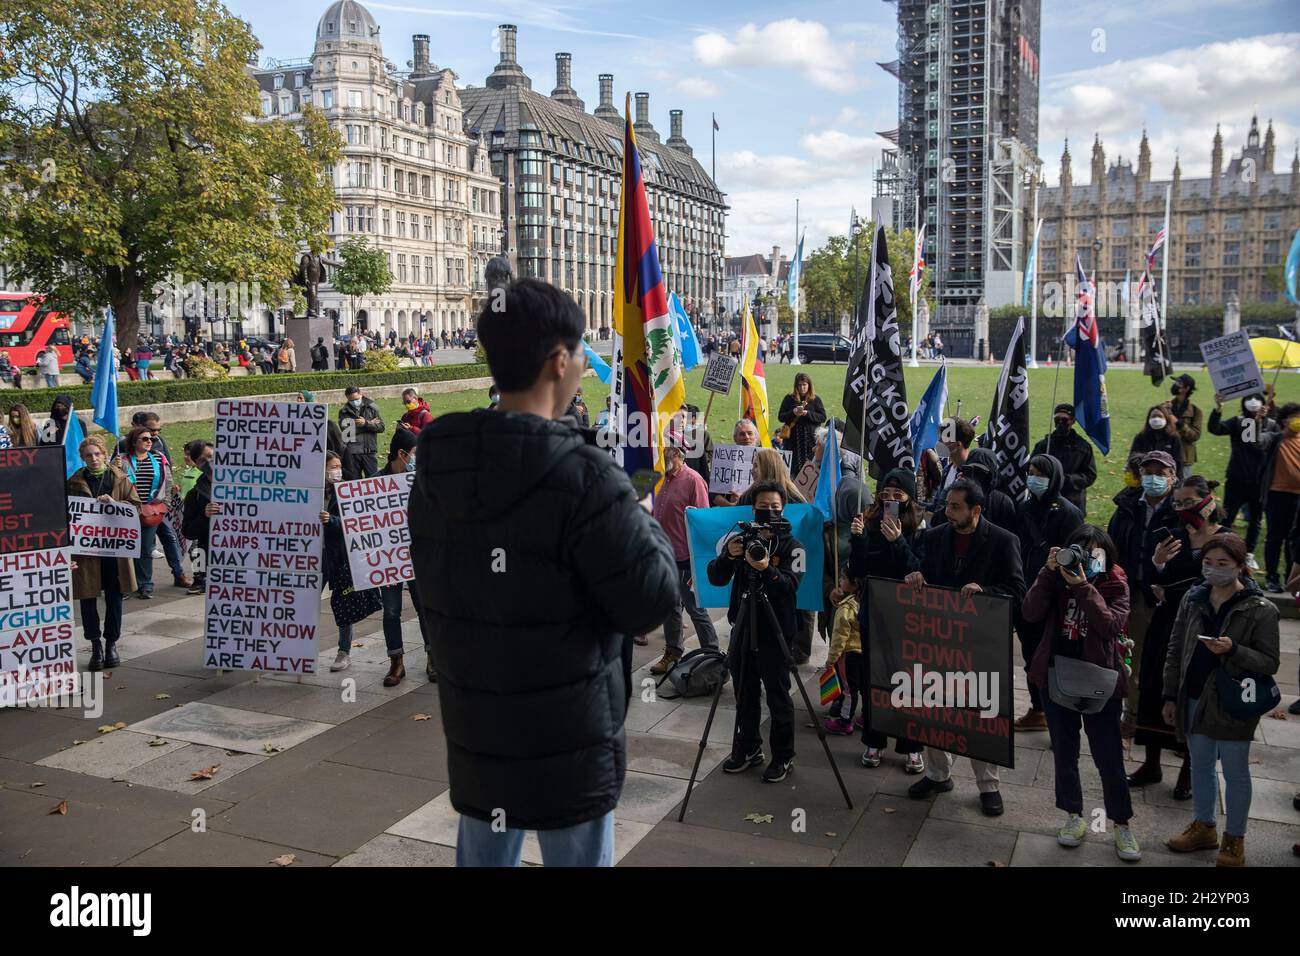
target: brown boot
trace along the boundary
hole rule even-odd
[[[1046,731],[1048,728],[1044,711],[1030,709],[1026,714],[1016,720],[1014,726],[1017,731]]]
[[[405,669],[403,661],[403,655],[399,653],[400,654],[390,657],[390,668],[388,673],[383,680],[383,686],[388,687],[393,687],[400,683],[405,675]]]
[[[1244,842],[1244,837],[1230,835],[1225,833],[1222,838],[1222,843],[1216,859],[1216,867],[1241,867],[1245,865]]]
[[[671,667],[681,658],[681,651],[670,648],[665,651],[664,656],[650,668],[650,673],[657,676],[666,674]]]
[[[1216,824],[1207,824],[1198,820],[1194,820],[1180,835],[1166,840],[1166,846],[1176,852],[1190,852],[1209,849],[1216,849],[1219,843]]]

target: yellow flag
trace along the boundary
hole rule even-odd
[[[742,380],[741,397],[741,417],[750,417],[756,422],[761,447],[772,448],[768,421],[769,409],[763,364],[758,356],[758,333],[747,301],[744,308],[744,331],[740,370]]]

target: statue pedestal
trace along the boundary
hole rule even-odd
[[[293,340],[295,349],[298,371],[309,371],[311,367],[310,349],[316,345],[317,338],[323,338],[325,344],[330,350],[332,369],[333,359],[334,325],[330,319],[321,317],[294,317],[285,319],[286,337]]]

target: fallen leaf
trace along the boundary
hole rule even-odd
[[[838,833],[828,831],[823,834],[828,837],[837,837]]]
[[[159,693],[154,696],[154,700],[161,700],[170,699],[170,695],[165,693]]]
[[[240,752],[232,750],[228,750],[224,752],[228,756],[238,756]]]
[[[97,727],[97,731],[102,734],[112,733],[119,728],[114,725],[107,724]]]
[[[148,741],[148,746],[153,747],[158,747],[167,745],[169,742],[166,740],[159,738]]]
[[[282,867],[291,865],[296,859],[296,855],[292,853],[288,853],[275,858],[269,862]]]
[[[360,648],[365,646],[364,642],[356,641],[350,646],[357,648]]]
[[[124,690],[122,689],[127,689],[127,685],[115,685],[115,689]]]
[[[897,812],[896,808],[890,807],[883,808],[883,812],[887,814],[892,814]]]
[[[68,811],[68,804],[66,800],[62,800],[55,808],[50,811],[48,815],[67,815]]]
[[[38,788],[47,785],[43,782],[34,782],[28,785],[33,788]]]
[[[772,823],[775,817],[771,814],[750,813],[744,817],[745,822],[762,823]]]
[[[431,719],[431,715],[423,713],[419,713],[414,715],[411,719],[417,721],[423,721]]]
[[[264,752],[270,754],[281,752],[285,749],[279,745],[269,744],[264,745]]]
[[[127,726],[126,722],[122,721],[117,722],[113,724],[113,729],[123,729]]]
[[[83,743],[85,742],[82,740],[75,740],[72,742],[73,746],[84,744]]]
[[[218,764],[191,773],[191,780],[210,780],[219,770],[222,765]]]
[[[997,868],[1002,868],[1007,865],[1001,861],[991,860],[987,861],[986,865]]]
[[[1287,718],[1286,712],[1279,708],[1269,713],[1270,717],[1277,720],[1286,720]]]

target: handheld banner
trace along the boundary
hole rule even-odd
[[[93,498],[70,496],[68,500],[69,527],[71,534],[71,550],[74,555],[92,557],[139,558],[141,554],[141,526],[138,508],[131,504],[117,501],[101,502]]]
[[[69,539],[64,450],[57,446],[13,448],[0,450],[0,554],[67,547]]]
[[[380,475],[336,484],[335,489],[352,579],[356,590],[365,590],[386,585],[400,584],[413,579],[407,511],[409,496],[414,477],[412,473]]]
[[[79,688],[75,653],[71,553],[65,549],[36,550],[0,555],[0,708],[25,704],[46,698],[75,694]]]
[[[1225,336],[1202,342],[1200,348],[1216,391],[1226,400],[1254,394],[1263,394],[1265,383],[1246,331],[1242,330]]]
[[[710,494],[730,494],[744,492],[753,482],[752,474],[754,453],[759,450],[758,446],[743,446],[728,444],[715,444],[710,468],[709,489]],[[792,461],[792,451],[781,450],[788,471]]]
[[[703,377],[701,387],[706,390],[723,395],[729,394],[733,383],[738,365],[737,360],[721,352],[715,352],[709,359]]]

